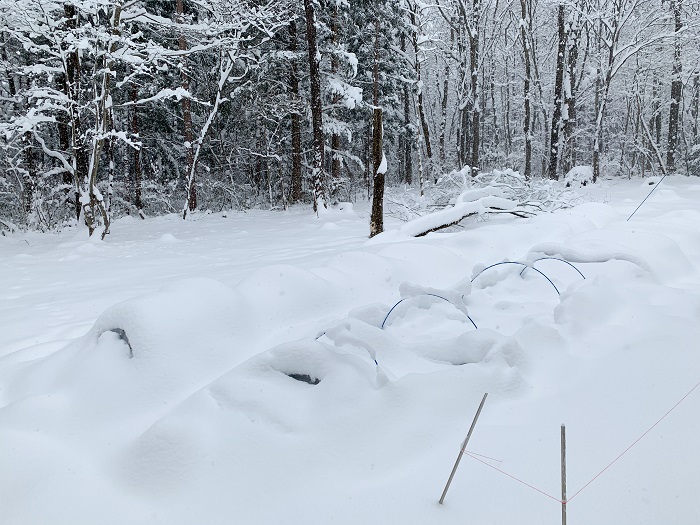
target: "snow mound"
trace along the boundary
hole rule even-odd
[[[170,233],[164,233],[158,240],[158,242],[164,244],[173,244],[179,242],[179,241],[175,236]]]
[[[563,181],[568,188],[581,188],[593,183],[593,166],[575,166],[564,176]]]

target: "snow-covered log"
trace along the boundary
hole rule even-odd
[[[513,200],[504,197],[501,189],[492,187],[464,191],[453,205],[441,210],[418,218],[406,223],[400,228],[400,232],[405,235],[418,237],[456,225],[468,217],[492,213],[508,213],[520,217],[526,217],[534,215],[534,208],[529,205],[521,205]]]

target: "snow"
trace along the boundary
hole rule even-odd
[[[218,213],[116,221],[105,241],[87,240],[84,228],[56,234],[9,233],[0,240],[0,522],[9,525],[55,524],[394,523],[558,523],[562,505],[465,455],[442,507],[437,503],[483,393],[490,393],[467,449],[481,460],[558,498],[560,423],[567,423],[568,483],[570,498],[665,415],[659,424],[567,505],[571,523],[693,524],[700,514],[697,490],[700,387],[670,411],[700,380],[700,179],[667,177],[631,221],[625,220],[651,188],[646,181],[609,181],[577,189],[584,205],[526,219],[502,216],[486,221],[466,221],[462,231],[415,238],[400,234],[401,224],[387,217],[387,234],[368,240],[368,203],[341,203],[316,215],[303,207],[281,212]],[[490,191],[465,195],[457,205],[498,197]],[[501,261],[521,261],[524,265],[499,265],[470,280],[481,269]],[[572,263],[586,278],[561,261],[542,257],[559,257]],[[533,267],[552,279],[560,296]],[[384,325],[387,312],[403,298]]]
[[[575,166],[564,176],[563,180],[567,185],[569,187],[579,188],[585,186],[593,181],[593,166]]]
[[[377,174],[382,174],[382,175],[387,173],[388,165],[386,156],[382,151],[382,159],[378,168],[377,169]]]

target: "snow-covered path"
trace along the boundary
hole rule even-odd
[[[150,292],[176,280],[191,277],[208,277],[233,286],[253,270],[272,264],[292,264],[305,268],[316,266],[334,254],[366,242],[367,227],[358,215],[352,214],[352,220],[342,220],[342,211],[317,220],[304,208],[286,212],[268,213],[255,210],[235,214],[202,216],[188,222],[181,221],[175,215],[151,219],[144,222],[129,218],[116,221],[106,242],[87,240],[86,231],[68,231],[58,235],[28,234],[11,238],[0,237],[0,312],[3,328],[0,332],[0,355],[40,343],[71,339],[86,332],[100,313],[114,303]]]

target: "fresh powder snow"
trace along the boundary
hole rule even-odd
[[[177,216],[116,220],[105,240],[87,239],[86,229],[68,229],[59,234],[15,233],[0,239],[0,521],[3,525],[76,524],[424,524],[560,523],[560,424],[567,424],[568,523],[653,525],[698,523],[700,400],[700,322],[700,180],[670,176],[631,220],[625,220],[651,189],[646,180],[610,181],[578,188],[583,204],[549,214],[462,222],[463,229],[412,238],[410,229],[389,218],[386,232],[368,241],[368,203],[326,209],[317,216],[301,206],[284,212],[198,213],[183,221]],[[489,395],[443,506],[438,501],[481,398]],[[464,214],[463,208],[504,204],[490,194],[463,196],[450,214]]]

